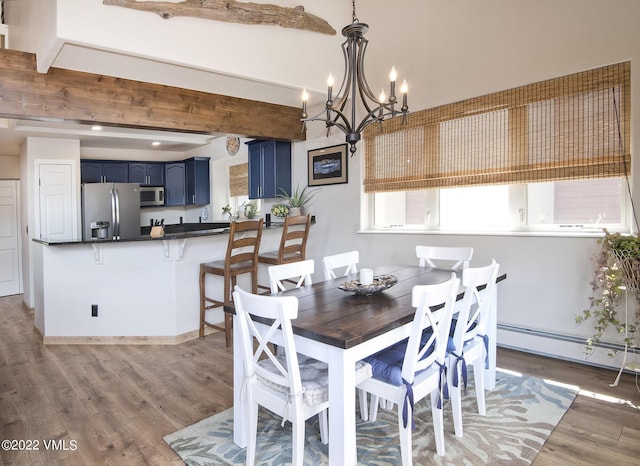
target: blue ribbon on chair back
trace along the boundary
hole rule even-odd
[[[414,384],[407,382],[403,377],[402,382],[404,383],[406,390],[405,397],[403,405],[403,427],[406,428],[408,423],[408,406],[412,407],[411,408],[412,414],[412,430],[415,429],[415,423],[413,418],[414,398],[412,386]]]
[[[414,403],[413,384],[408,382],[403,377],[402,381],[406,388],[405,399],[404,397],[402,416],[403,414],[403,425],[405,429],[408,424],[408,409],[410,406],[412,413],[412,430],[415,430],[415,422],[413,418]],[[448,399],[449,397],[447,379],[447,369],[446,364],[437,363],[439,367],[439,382],[438,386],[440,394],[437,405],[437,409],[442,409],[442,398]]]
[[[456,361],[454,365],[453,383],[454,387],[459,387],[459,375],[458,366],[461,362],[462,365],[461,370],[463,382],[465,396],[467,392],[467,378],[468,380],[467,372],[467,366],[466,361],[462,355],[458,355],[454,352],[451,352],[452,355],[456,357]]]
[[[438,401],[437,405],[437,409],[442,409],[442,399],[449,399],[448,385],[447,380],[447,369],[446,364],[442,363],[442,364],[436,361],[439,367],[439,387],[438,385],[440,395]]]
[[[485,369],[489,369],[489,360],[488,356],[489,346],[489,337],[486,335],[482,335],[483,340],[485,349]]]

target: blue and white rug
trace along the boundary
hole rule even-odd
[[[479,416],[472,384],[463,400],[464,438],[455,438],[450,406],[445,404],[445,457],[439,457],[435,452],[429,397],[416,404],[415,422],[416,427],[413,433],[413,450],[414,464],[454,465],[517,464],[530,464],[577,395],[578,387],[562,385],[530,376],[505,372],[498,370],[496,388],[486,392],[486,416]],[[233,410],[229,409],[165,437],[165,442],[189,465],[245,465],[245,450],[238,448],[233,442]],[[358,464],[370,466],[401,465],[397,423],[397,412],[395,408],[391,410],[379,410],[376,422],[357,420]],[[277,466],[291,463],[291,424],[281,427],[281,419],[261,407],[259,412],[256,465]],[[316,415],[306,422],[305,466],[327,465],[328,446],[321,444]]]

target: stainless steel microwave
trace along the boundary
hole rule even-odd
[[[142,207],[149,206],[164,206],[164,187],[158,186],[159,187],[140,186],[140,204]]]

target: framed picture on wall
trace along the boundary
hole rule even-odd
[[[329,147],[311,150],[308,151],[308,186],[318,186],[336,184],[348,183],[348,173],[347,144],[343,144]]]

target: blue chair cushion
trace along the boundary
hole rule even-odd
[[[363,359],[371,365],[373,378],[380,380],[395,386],[399,386],[403,385],[402,376],[402,366],[406,351],[408,339],[406,339]]]
[[[372,369],[373,378],[380,380],[395,386],[399,386],[403,385],[402,374],[402,367],[408,343],[408,338],[372,355],[363,359],[371,365]],[[422,344],[425,344],[431,336],[433,330],[430,327],[423,332],[422,339]],[[447,352],[453,351],[453,340],[450,336],[447,343]],[[427,351],[424,357],[429,355],[431,351]]]

